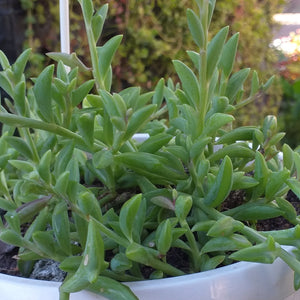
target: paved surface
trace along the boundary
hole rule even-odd
[[[283,17],[286,16],[286,23],[288,23],[288,25],[284,25],[284,24],[275,32],[274,37],[274,38],[278,38],[288,36],[290,32],[294,32],[298,29],[300,29],[300,4],[300,0],[287,0],[286,8],[284,9],[283,13]],[[287,14],[292,14],[290,13],[295,14],[299,14],[299,15],[295,15],[293,19],[288,15],[284,15]],[[295,24],[290,24],[290,23],[294,23]]]
[[[284,11],[286,13],[300,13],[300,1],[298,0],[289,0]]]

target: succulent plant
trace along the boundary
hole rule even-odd
[[[283,145],[283,159],[279,159],[277,145],[285,134],[278,131],[275,116],[267,116],[262,126],[233,127],[234,119],[231,113],[255,99],[260,91],[269,87],[272,79],[264,84],[260,83],[256,71],[252,73],[250,95],[244,95],[243,86],[250,73],[249,68],[232,73],[239,37],[237,33],[228,39],[229,27],[224,27],[209,42],[208,30],[215,4],[214,0],[196,0],[199,11],[187,10],[188,25],[197,49],[187,53],[191,59],[190,67],[176,59],[174,64],[180,83],[160,79],[153,92],[142,92],[139,87],[129,87],[116,94],[110,90],[113,77],[110,65],[122,37],[113,37],[102,46],[96,46],[109,8],[106,4],[96,11],[91,0],[79,0],[83,12],[90,49],[92,66],[86,68],[75,54],[53,53],[48,54],[58,63],[46,67],[30,86],[23,75],[31,50],[24,51],[12,66],[0,51],[0,85],[9,95],[1,109],[2,134],[0,138],[0,208],[7,211],[0,225],[0,240],[19,247],[18,268],[27,275],[36,260],[47,258],[59,261],[61,269],[69,273],[60,288],[60,299],[69,299],[69,294],[84,289],[89,289],[110,299],[137,299],[123,282],[176,276],[208,270],[240,260],[271,263],[279,256],[295,271],[295,288],[299,288],[300,280],[299,244],[300,222],[294,207],[284,198],[290,189],[300,196],[300,155],[287,145]],[[261,232],[256,229],[257,221],[280,216],[286,219],[295,227],[276,231]],[[188,269],[177,267],[170,259],[171,251],[179,251],[188,258]],[[92,72],[94,80],[78,83],[77,72]],[[281,245],[295,246],[296,257],[286,252]],[[138,133],[145,133],[149,137],[141,142],[136,139]],[[239,201],[231,202],[231,194],[240,193]]]

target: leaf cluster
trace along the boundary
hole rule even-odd
[[[279,160],[276,146],[285,134],[277,131],[277,122],[274,116],[266,117],[262,126],[246,126],[232,129],[234,120],[233,113],[253,100],[257,94],[268,88],[272,80],[262,84],[256,73],[247,68],[233,72],[239,34],[228,39],[229,27],[223,27],[210,41],[208,32],[216,1],[196,0],[196,10],[187,10],[188,26],[197,49],[188,53],[190,63],[186,64],[179,60],[172,61],[181,83],[161,79],[151,92],[143,93],[139,87],[130,87],[118,93],[111,93],[113,78],[111,64],[113,56],[121,42],[122,36],[111,37],[103,46],[97,46],[108,10],[107,4],[95,11],[92,0],[79,0],[85,23],[92,65],[87,68],[75,54],[50,53],[58,64],[46,67],[33,82],[33,86],[26,89],[26,80],[23,73],[31,51],[25,50],[12,66],[0,51],[0,85],[10,97],[1,108],[0,119],[3,125],[0,140],[0,207],[7,212],[0,224],[0,240],[19,247],[19,268],[25,272],[32,267],[34,261],[43,258],[50,258],[60,262],[60,267],[69,274],[60,287],[60,299],[67,299],[71,293],[84,289],[89,289],[110,299],[136,299],[132,292],[119,282],[144,280],[143,266],[154,268],[150,278],[184,275],[185,271],[173,264],[168,255],[171,250],[179,249],[188,255],[189,273],[209,270],[236,260],[247,260],[271,264],[279,256],[295,269],[295,288],[299,286],[300,262],[284,251],[281,245],[291,245],[299,248],[299,219],[295,210],[285,198],[290,188],[300,197],[300,156],[287,145],[283,146],[283,159]],[[288,230],[263,233],[255,230],[256,221],[279,216],[286,218],[294,227]],[[88,69],[92,71],[93,79],[82,83],[78,83],[78,73]],[[241,201],[234,206],[230,201],[230,194],[237,191],[242,192]],[[250,92],[245,94],[243,86],[249,75],[252,83]],[[148,138],[139,141],[140,132],[146,134]],[[25,234],[22,229],[24,223],[29,224]]]

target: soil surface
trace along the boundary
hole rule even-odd
[[[18,248],[4,243],[0,241],[0,273],[22,277],[17,267],[17,256]],[[53,261],[42,260],[37,262],[31,275],[29,277],[42,280],[63,281],[65,275],[59,268],[59,264]],[[261,231],[267,231],[271,230],[286,229],[294,226],[282,217],[278,217],[258,222],[257,225],[257,229]],[[167,255],[167,259],[169,263],[185,272],[188,272],[188,259],[186,253],[179,249],[171,249]],[[226,201],[223,207],[224,210],[237,206],[242,202],[243,195],[235,192],[230,195],[230,204]],[[287,196],[287,200],[295,207],[298,216],[300,213],[300,201],[294,193],[290,191]],[[145,267],[142,271],[145,278],[149,278],[150,274],[155,270],[149,267]],[[0,215],[5,213],[0,211]]]

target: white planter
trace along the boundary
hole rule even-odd
[[[295,292],[293,286],[293,272],[282,260],[278,259],[270,265],[254,263],[242,262],[210,271],[178,277],[157,280],[153,280],[127,283],[138,297],[141,300],[246,300],[300,300],[300,291]],[[14,277],[8,275],[0,274],[0,300],[59,300],[59,295],[58,290],[60,283]],[[104,300],[105,298],[86,291],[71,294],[70,300]]]
[[[140,143],[141,143],[148,139],[149,138],[149,134],[145,133],[138,133],[134,134],[132,138],[135,142]]]

